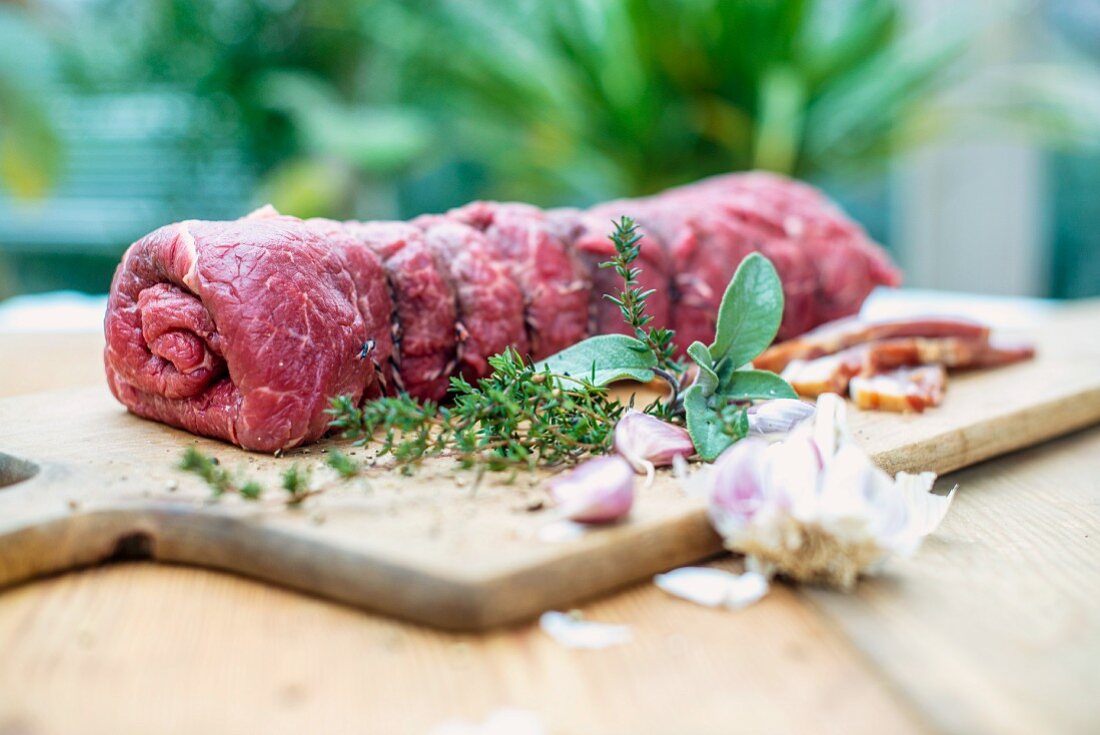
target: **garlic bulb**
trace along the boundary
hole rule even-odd
[[[845,588],[852,586],[860,574],[875,572],[891,554],[908,555],[916,550],[924,536],[932,532],[945,515],[955,492],[943,497],[931,493],[935,473],[886,475],[855,443],[847,431],[845,405],[840,397],[828,393],[820,397],[814,421],[802,423],[785,439],[772,445],[754,436],[738,442],[695,478],[707,495],[710,518],[730,549],[747,555],[750,567],[801,581],[828,584]]]

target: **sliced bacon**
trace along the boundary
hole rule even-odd
[[[926,365],[937,365],[954,369],[969,369],[999,366],[1027,359],[1034,355],[1034,347],[1028,344],[991,343],[987,337],[943,337],[939,338],[907,337],[880,340],[847,348],[835,354],[809,359],[794,359],[783,369],[782,376],[802,396],[815,397],[827,392],[845,394],[856,376],[870,377],[907,367]]]
[[[946,385],[946,369],[941,365],[926,365],[914,368],[902,368],[874,375],[853,377],[850,382],[850,395],[859,408],[883,410],[898,412],[922,412],[925,408],[939,405],[942,400]]]
[[[1033,344],[1022,342],[1005,342],[988,338],[952,337],[934,338],[914,337],[889,339],[865,345],[867,353],[864,372],[872,374],[899,367],[929,364],[939,364],[951,369],[974,369],[1000,366],[1032,358],[1035,352]]]
[[[824,393],[835,393],[843,395],[847,393],[851,379],[864,370],[867,351],[860,347],[846,349],[834,355],[828,355],[808,360],[794,360],[787,365],[781,375],[799,395],[814,398]]]
[[[929,316],[912,318],[875,321],[869,321],[856,317],[841,319],[821,326],[797,338],[773,345],[753,361],[755,368],[780,372],[793,360],[806,360],[836,353],[853,346],[886,339],[905,337],[958,337],[976,339],[988,339],[990,328],[977,322],[965,319]]]

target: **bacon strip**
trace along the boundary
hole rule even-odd
[[[967,319],[940,317],[924,317],[876,321],[872,322],[856,317],[850,317],[825,324],[797,338],[773,345],[753,361],[756,368],[780,373],[793,360],[805,360],[837,353],[847,348],[871,342],[904,337],[920,337],[925,338],[956,337],[980,340],[988,340],[990,330],[987,326]]]
[[[850,347],[834,354],[806,360],[796,359],[790,362],[782,372],[782,376],[802,396],[815,397],[827,392],[844,394],[857,376],[870,377],[907,367],[926,365],[938,365],[946,368],[965,369],[992,367],[1028,359],[1034,355],[1034,347],[1026,344],[991,343],[987,337],[944,337],[940,338],[909,337],[882,340]]]

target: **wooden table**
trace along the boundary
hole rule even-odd
[[[590,653],[563,648],[531,625],[483,636],[442,634],[220,573],[145,563],[118,564],[25,585],[0,593],[0,735],[51,733],[425,733],[449,718],[479,720],[501,706],[533,710],[552,733],[905,732],[1011,733],[1100,732],[1100,428],[951,475],[962,488],[943,526],[914,559],[892,565],[889,575],[862,583],[853,595],[778,586],[762,603],[736,613],[714,611],[669,598],[648,583],[586,606],[587,617],[632,625],[633,644]],[[98,336],[0,335],[0,396],[98,382]],[[723,558],[714,564],[736,569],[737,561]]]

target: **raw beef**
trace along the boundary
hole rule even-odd
[[[316,439],[326,431],[328,400],[343,393],[356,400],[404,391],[420,399],[444,399],[452,375],[473,380],[488,373],[488,357],[510,346],[535,359],[546,357],[594,332],[626,331],[617,307],[604,297],[622,285],[613,270],[598,267],[615,253],[608,236],[618,216],[634,217],[642,234],[639,287],[654,290],[646,305],[654,326],[672,326],[681,350],[694,340],[711,341],[716,311],[728,281],[745,255],[761,251],[777,266],[786,298],[780,337],[796,335],[834,317],[854,313],[874,286],[897,284],[900,275],[864,233],[813,188],[768,174],[724,175],[645,198],[620,200],[591,208],[543,210],[526,204],[482,202],[410,222],[341,222],[287,218],[268,208],[236,222],[185,222],[161,228],[131,246],[114,276],[106,321],[106,368],[112,392],[134,413],[256,450],[273,451]],[[871,339],[864,334],[818,335],[769,357],[780,369],[793,359],[808,359]]]
[[[454,291],[445,266],[427,244],[421,229],[404,222],[352,222],[345,225],[347,231],[361,244],[379,255],[384,265],[395,307],[390,328],[396,342],[394,358],[396,364],[394,389],[407,392],[416,398],[437,400],[445,395],[456,363],[456,336],[455,329],[457,314]]]
[[[357,358],[365,341],[371,338],[358,307],[358,296],[348,260],[321,233],[296,218],[273,217],[225,222],[188,221],[160,228],[129,247],[118,269],[110,292],[105,322],[107,379],[114,394],[134,413],[204,435],[218,437],[251,449],[269,452],[315,439],[327,429],[324,411],[331,396],[347,393],[357,400],[374,378],[372,362]]]
[[[584,338],[588,333],[588,314],[591,283],[588,270],[582,266],[569,244],[573,240],[562,235],[541,209],[527,204],[488,202],[475,202],[447,213],[452,217],[482,231],[496,258],[503,262],[523,291],[529,346],[532,358],[539,360],[554,354]]]
[[[446,264],[455,298],[457,313],[455,324],[457,345],[458,373],[472,383],[492,372],[487,359],[511,346],[521,354],[528,354],[523,294],[508,270],[495,255],[483,234],[463,223],[443,217],[420,218],[416,223],[425,231],[425,240],[440,262]],[[437,400],[444,395],[428,396]]]

